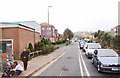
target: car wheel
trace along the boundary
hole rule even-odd
[[[94,64],[94,61],[92,57],[92,64]]]
[[[84,48],[83,51],[84,52],[85,52]]]
[[[2,77],[5,77],[4,73],[3,75],[2,73]]]
[[[87,58],[90,59],[90,58],[87,54]]]
[[[101,69],[99,63],[97,66],[97,71],[100,72],[101,72]]]

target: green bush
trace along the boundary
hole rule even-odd
[[[49,46],[50,52],[53,52],[54,50],[54,46],[52,45]]]
[[[29,48],[32,53],[34,51],[33,46],[30,42],[29,45],[28,50]]]
[[[41,42],[38,42],[37,45],[38,45],[41,50],[43,48],[41,47],[45,44]]]
[[[47,54],[47,47],[48,46],[44,45],[42,47],[42,53],[43,55]]]
[[[30,53],[32,51],[29,49],[26,50]]]
[[[59,40],[55,42],[51,42],[53,46],[54,45],[58,45],[61,44],[66,43],[67,40]]]
[[[39,49],[39,47],[37,43],[35,43],[34,46],[34,51],[38,51]]]
[[[42,54],[45,55],[50,53],[54,51],[54,46],[52,45],[47,46],[49,45],[43,45],[42,48]]]
[[[68,40],[70,41],[66,41],[66,45],[68,45],[72,43],[72,41]]]
[[[56,42],[52,42],[51,41],[52,45],[56,45]]]
[[[48,40],[44,38],[42,38],[41,41],[42,43],[47,44],[48,44]]]

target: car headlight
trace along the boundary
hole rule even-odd
[[[109,65],[105,64],[101,64],[101,67],[109,67]]]

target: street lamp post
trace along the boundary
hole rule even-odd
[[[49,31],[49,8],[53,6],[48,6],[48,33]],[[48,35],[48,45],[49,43],[49,36],[51,35]]]

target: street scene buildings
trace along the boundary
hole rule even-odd
[[[27,78],[32,77],[59,77],[57,76],[64,77],[73,77],[80,78],[80,77],[84,78],[86,77],[91,78],[98,77],[103,78],[101,77],[110,78],[118,78],[120,75],[120,31],[119,14],[120,4],[119,0],[0,0],[0,7],[1,11],[0,16],[0,77],[11,77],[9,78],[16,77],[23,77]],[[28,21],[32,19],[34,21]]]
[[[120,25],[117,26],[113,27],[115,28],[111,28],[111,32],[115,35],[120,35]]]
[[[45,22],[40,24],[41,26],[41,37],[43,37],[47,39],[50,38],[48,39],[52,42],[56,42],[58,39],[59,34],[57,29],[54,29],[56,28],[52,25],[49,25],[48,27],[48,23]]]
[[[24,48],[27,48],[29,43],[32,43],[33,45],[37,42],[41,40],[40,36],[41,30],[40,26],[41,27],[38,23],[37,23],[33,21],[26,21],[24,22],[4,22],[0,23],[1,28],[0,26],[1,30],[2,28],[2,32],[1,36],[2,34],[1,38],[4,40],[5,39],[9,39],[7,40],[12,39],[13,41],[13,46],[14,58],[18,59],[20,58],[20,54],[21,54]]]

